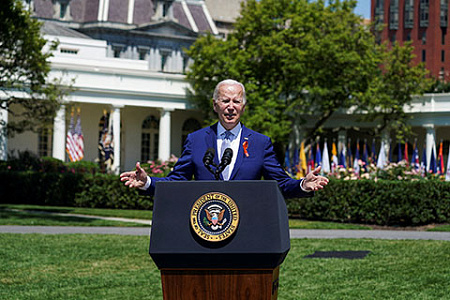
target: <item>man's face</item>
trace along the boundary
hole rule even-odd
[[[213,101],[214,110],[218,115],[219,120],[221,124],[226,130],[230,130],[234,128],[239,122],[242,115],[245,109],[245,105],[243,102],[243,92],[241,86],[236,84],[222,84],[219,88],[218,98],[217,101]]]

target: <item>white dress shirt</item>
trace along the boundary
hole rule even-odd
[[[224,169],[223,173],[224,180],[228,180],[232,172],[235,165],[237,156],[238,154],[240,138],[241,138],[242,126],[240,122],[239,124],[230,131],[232,134],[230,137],[230,143],[229,148],[231,148],[233,152],[231,163]],[[220,163],[222,152],[222,146],[224,142],[224,134],[226,130],[219,122],[217,128],[217,145],[219,161]]]

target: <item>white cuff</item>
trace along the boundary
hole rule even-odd
[[[146,190],[150,187],[151,183],[151,179],[148,175],[147,178],[147,180],[144,186],[139,188],[139,189],[144,190]]]
[[[304,179],[302,179],[300,183],[300,186],[301,190],[307,193],[313,192],[311,191],[305,190],[303,187],[303,185]]]

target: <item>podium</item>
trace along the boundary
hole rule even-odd
[[[164,300],[194,299],[277,299],[279,267],[284,260],[290,248],[288,216],[285,202],[275,181],[182,181],[180,182],[157,182],[153,213],[149,253],[160,271]]]

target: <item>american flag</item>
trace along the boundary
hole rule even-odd
[[[80,112],[78,109],[77,119],[77,123],[74,129],[74,115],[73,110],[71,114],[71,118],[66,140],[66,151],[68,155],[71,162],[78,161],[82,160],[84,156],[84,139],[81,127]]]

